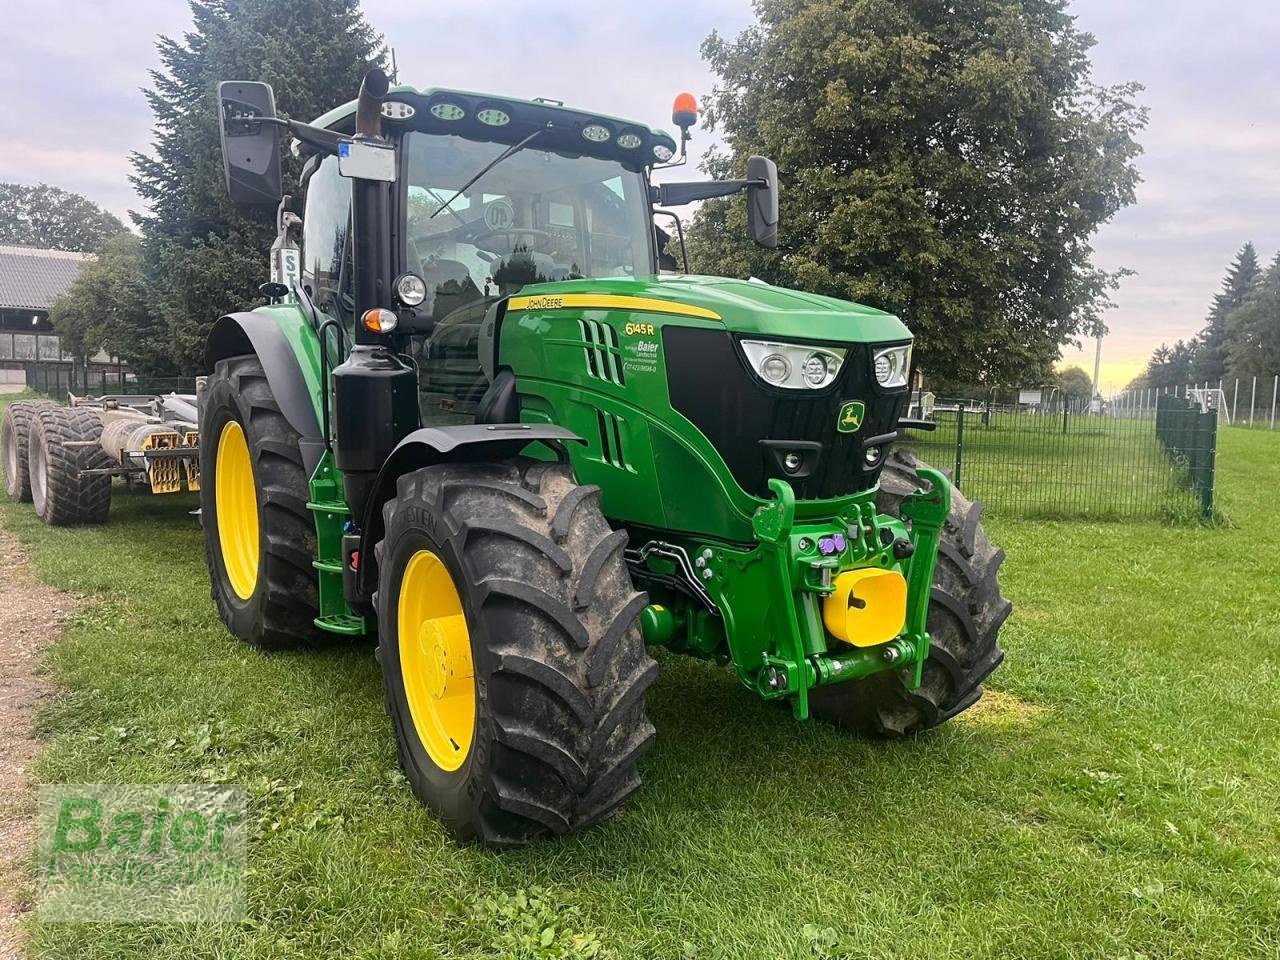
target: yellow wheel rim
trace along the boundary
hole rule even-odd
[[[410,558],[401,581],[397,609],[397,639],[403,683],[409,710],[417,733],[433,762],[444,771],[455,771],[465,762],[474,735],[476,694],[470,638],[462,605],[451,575],[439,557],[429,550],[419,550]]]
[[[215,498],[218,535],[224,568],[233,592],[243,601],[252,597],[257,585],[259,561],[259,524],[254,477],[248,446],[241,424],[229,420],[220,434],[217,449],[215,475]]]

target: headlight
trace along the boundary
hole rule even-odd
[[[873,366],[876,380],[881,387],[890,388],[905,386],[909,375],[911,350],[911,345],[903,345],[876,351],[873,356]]]
[[[742,347],[750,364],[759,377],[768,384],[788,389],[820,389],[829,385],[836,379],[847,352],[846,348],[834,347],[821,347],[764,341],[742,340]]]

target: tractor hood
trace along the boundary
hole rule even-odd
[[[747,281],[711,276],[681,276],[636,278],[608,278],[529,285],[520,290],[519,299],[579,295],[642,298],[688,308],[688,317],[721,322],[727,330],[736,333],[818,341],[880,343],[909,341],[913,337],[905,325],[893,314],[838,299],[792,290],[756,281]],[[674,317],[665,320],[667,325],[680,322]],[[625,304],[614,302],[614,309],[625,309]],[[686,312],[672,309],[673,315]]]

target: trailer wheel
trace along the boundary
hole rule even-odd
[[[212,596],[222,620],[233,635],[263,649],[281,649],[302,645],[317,640],[317,575],[311,563],[316,555],[316,533],[307,508],[308,485],[297,434],[280,412],[260,362],[253,354],[219,361],[206,386],[200,442],[201,513]]]
[[[28,462],[29,426],[34,412],[44,406],[57,406],[50,400],[23,400],[10,403],[0,419],[0,461],[4,469],[6,493],[11,500],[17,502],[30,502],[32,498]]]
[[[982,694],[981,684],[1004,660],[997,636],[1013,605],[1002,595],[997,575],[1005,552],[991,545],[980,522],[982,503],[967,500],[953,485],[951,511],[943,530],[928,617],[931,651],[925,665],[922,686],[912,691],[905,686],[903,672],[885,672],[857,681],[815,689],[809,695],[814,716],[858,733],[897,738],[938,726],[977,703]],[[902,501],[919,487],[915,468],[924,464],[910,451],[894,451],[882,467],[878,508],[896,516]]]
[[[384,506],[386,538],[377,546],[379,657],[402,767],[416,796],[437,813],[457,841],[509,847],[584,828],[610,817],[640,784],[635,761],[655,740],[646,712],[645,691],[657,675],[657,664],[646,654],[637,621],[648,597],[635,591],[622,556],[626,533],[612,530],[599,510],[599,487],[575,485],[568,467],[520,460],[488,464],[446,464],[427,467],[400,477],[396,498]]]
[[[111,495],[111,476],[106,474],[90,475],[82,471],[110,465],[99,443],[102,430],[101,418],[97,411],[83,408],[70,408],[51,403],[34,410],[28,428],[28,467],[33,505],[38,516],[46,525],[59,526],[102,523],[108,518]]]

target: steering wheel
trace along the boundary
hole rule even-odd
[[[470,242],[477,246],[481,246],[485,240],[500,236],[509,238],[508,248],[508,254],[515,252],[516,244],[515,237],[530,237],[534,242],[529,244],[529,249],[543,253],[553,240],[552,235],[545,231],[531,228],[517,227],[504,228],[483,231],[475,234],[470,238]]]

